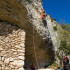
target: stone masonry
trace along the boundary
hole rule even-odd
[[[25,52],[25,31],[21,29],[18,28],[18,27],[8,24],[4,22],[3,22],[1,23],[0,24],[0,70],[25,70],[23,68],[24,62],[25,56],[24,58]]]

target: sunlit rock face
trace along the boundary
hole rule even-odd
[[[39,64],[41,68],[50,64],[54,61],[54,58],[53,45],[50,39],[50,37],[47,27],[45,28],[42,21],[41,15],[42,13],[41,14],[42,10],[41,12],[42,5],[42,1],[41,0],[35,1],[37,0],[23,0],[24,5],[25,5],[28,12],[28,16],[31,24],[29,24],[29,26],[26,30],[27,32],[26,36],[26,40],[25,47],[26,45],[25,55],[26,53],[25,58],[25,66],[27,66],[29,68],[32,63],[34,64],[37,69],[38,67],[36,60],[36,59],[37,58],[38,64]],[[35,43],[36,54],[38,56],[36,57],[35,57],[34,46],[34,45]],[[34,44],[33,45],[33,35],[34,37]],[[34,31],[34,33],[32,32]],[[34,30],[33,29],[34,27]]]

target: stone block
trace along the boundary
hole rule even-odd
[[[23,56],[19,56],[18,59],[23,60],[26,58]]]
[[[15,58],[10,57],[9,60],[11,62],[13,62]]]
[[[22,68],[17,69],[19,70],[24,70],[23,66]]]
[[[0,62],[1,60],[1,55],[0,57]]]
[[[10,70],[15,70],[15,68],[14,68]]]
[[[7,67],[5,67],[5,70],[9,70],[9,68]]]
[[[3,65],[3,63],[4,62],[0,61],[0,65]]]
[[[24,53],[26,51],[24,50],[16,50],[20,53]]]
[[[6,58],[4,62],[5,64],[9,64],[10,60],[9,58]]]
[[[2,57],[2,61],[6,60],[5,59],[5,57]]]
[[[0,47],[0,51],[2,51],[4,49]]]
[[[19,53],[15,52],[14,51],[13,55],[17,55]]]
[[[0,67],[0,70],[2,70],[2,67]]]
[[[21,47],[25,47],[24,43],[21,43],[20,45]]]
[[[26,54],[22,53],[17,54],[20,56],[24,56]]]
[[[10,62],[10,65],[18,67],[22,67],[24,65],[24,61],[20,60],[15,60],[14,62]]]
[[[20,45],[15,45],[15,48],[18,49],[22,49]]]

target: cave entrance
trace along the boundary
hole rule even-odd
[[[37,57],[38,60],[37,60],[39,64],[40,68],[43,68],[48,65],[54,61],[54,55],[53,57],[54,54],[52,48],[52,44],[47,41],[44,41],[40,35],[35,31],[37,30],[34,30],[34,37],[35,47],[36,53],[36,57],[35,56],[34,48],[33,41],[33,28],[31,25],[28,29],[27,33],[26,34],[25,47],[25,65],[24,66],[25,70],[29,70],[31,65],[34,64],[34,66],[36,69],[37,70],[38,68],[36,61],[36,58]]]

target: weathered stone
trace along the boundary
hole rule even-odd
[[[18,59],[23,60],[25,59],[24,56],[19,56]]]
[[[21,37],[21,41],[24,41],[26,39],[22,38]]]
[[[3,67],[5,68],[4,62],[2,66]]]
[[[0,53],[5,54],[6,54],[6,50],[5,52],[4,50]]]
[[[22,68],[24,67],[17,69],[19,70],[25,70]]]
[[[9,64],[10,60],[9,58],[5,58],[5,59],[4,63],[7,64]]]
[[[20,53],[21,52],[22,53],[26,52],[24,51],[26,50],[16,50]]]
[[[20,49],[21,49],[20,45],[15,45],[15,48]]]
[[[22,67],[24,65],[24,61],[20,60],[15,60],[14,62],[10,62],[10,66],[11,65],[18,67]]]
[[[16,69],[14,70],[19,70],[17,69]]]
[[[24,43],[21,43],[20,45],[21,47],[25,47]]]
[[[2,57],[2,61],[6,60],[5,59],[5,57]]]
[[[0,67],[0,70],[2,69],[1,65]]]
[[[5,70],[5,67],[0,68],[3,70]]]
[[[15,70],[15,68],[10,69],[13,70]]]
[[[13,62],[15,58],[10,57],[9,60],[11,62]]]
[[[17,54],[20,56],[24,56],[26,54],[22,53]]]
[[[9,65],[10,69],[14,68],[16,66],[14,66],[10,64]]]
[[[1,62],[1,58],[0,56],[0,60]]]
[[[18,50],[12,49],[11,50],[11,51],[16,52]]]
[[[9,70],[9,68],[7,67],[5,67],[5,70]]]
[[[15,55],[17,55],[17,52],[12,53]]]
[[[0,47],[0,51],[2,51],[4,49]]]
[[[3,65],[3,63],[4,62],[0,61],[0,65]]]
[[[52,68],[47,68],[45,69],[37,69],[40,70],[56,70]]]

